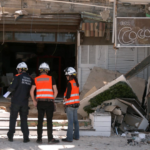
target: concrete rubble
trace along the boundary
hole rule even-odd
[[[95,112],[97,113],[102,112],[109,112],[111,113],[112,121],[112,126],[114,130],[115,133],[116,131],[116,134],[120,134],[126,132],[126,131],[135,130],[146,130],[149,124],[147,119],[144,117],[145,113],[143,109],[138,104],[135,100],[125,99],[124,100],[120,99],[112,99],[114,100],[109,100],[104,102],[97,108],[95,108]]]
[[[136,96],[134,99],[130,97],[126,98],[118,98],[105,100],[105,101],[96,107],[91,109],[96,112],[93,113],[96,114],[108,112],[111,114],[111,125],[114,132],[114,133],[126,136],[131,137],[131,134],[123,134],[130,131],[145,131],[147,130],[149,126],[149,122],[147,118],[146,117],[146,111],[141,107],[142,105],[144,91],[146,86],[146,82],[145,80],[140,78],[134,77],[128,80],[126,80],[124,76],[119,73],[96,67],[94,67],[89,76],[85,84],[81,93],[81,104],[78,113],[84,117],[88,116],[87,112],[84,111],[85,106],[90,106],[90,102],[89,101],[93,98],[98,98],[96,96],[106,91],[111,87],[120,82],[125,82],[131,88],[133,92]],[[146,142],[145,141],[140,139],[140,137],[130,140],[133,146],[136,143]],[[94,89],[95,86],[96,91],[92,89]]]
[[[127,132],[125,134],[124,132],[124,137],[128,138],[127,139],[127,144],[130,146],[140,146],[141,148],[142,145],[146,145],[150,144],[150,134],[141,133],[137,132],[131,132],[133,133]],[[127,136],[130,134],[130,137]]]

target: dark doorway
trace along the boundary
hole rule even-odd
[[[66,78],[64,74],[64,70],[65,68],[70,66],[75,67],[76,58],[75,45],[76,44],[53,44],[33,43],[5,43],[2,48],[2,59],[1,76],[6,74],[7,73],[13,73],[15,76],[16,72],[17,74],[16,67],[18,63],[23,61],[27,63],[29,69],[28,72],[30,75],[34,77],[39,75],[38,68],[39,64],[43,62],[47,62],[50,66],[51,70],[50,69],[49,75],[53,75],[56,80],[57,86],[59,89],[59,95],[62,96],[65,90],[66,86]]]

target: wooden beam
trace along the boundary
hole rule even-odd
[[[128,80],[143,70],[148,66],[150,65],[150,55],[147,57],[133,68],[128,72],[125,74],[126,79]]]
[[[58,30],[58,26],[54,25],[32,25],[32,27],[33,28],[31,29],[31,25],[19,24],[21,25],[17,24],[9,24],[5,25],[5,31],[8,32],[31,32],[32,29],[32,32],[34,33],[37,32],[57,32]],[[65,26],[59,26],[59,32],[76,32],[78,28],[78,26],[69,26],[63,25]],[[3,30],[3,25],[0,25],[0,32],[4,31]]]

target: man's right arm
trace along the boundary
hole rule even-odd
[[[18,86],[19,82],[19,76],[15,76],[8,89],[8,91],[12,92],[15,91]]]

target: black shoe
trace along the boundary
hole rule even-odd
[[[69,141],[66,139],[62,139],[63,142],[71,142],[73,141]]]
[[[30,140],[31,139],[27,138],[22,141],[25,143],[30,142]]]
[[[79,140],[80,139],[72,138],[75,140]]]
[[[53,139],[48,141],[48,144],[52,144],[59,143],[59,140],[57,140],[53,138]]]
[[[13,142],[13,138],[8,137],[8,141]]]
[[[38,139],[37,138],[36,143],[41,144],[42,143],[42,139]]]
[[[7,133],[8,141],[13,142],[13,137],[8,136],[8,135]]]

